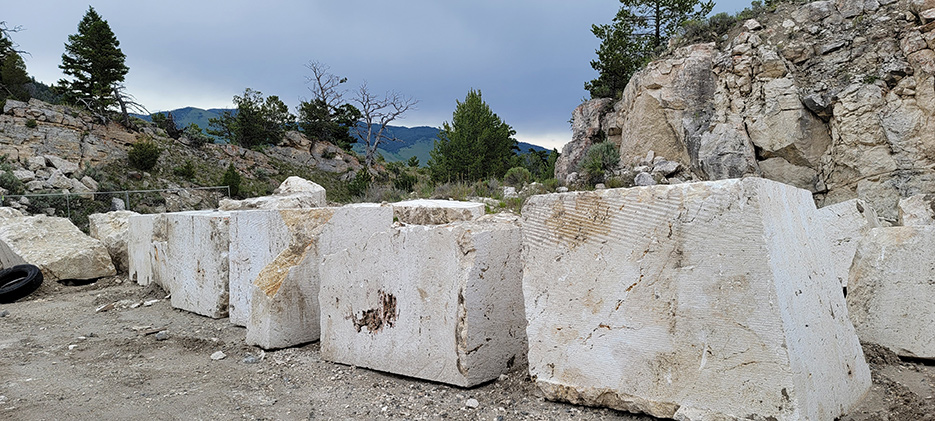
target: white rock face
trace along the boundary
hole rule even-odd
[[[141,286],[147,286],[153,283],[162,284],[156,280],[161,277],[160,269],[164,266],[165,258],[167,229],[165,214],[146,214],[142,215],[133,215],[128,218],[128,236],[127,243],[129,267],[129,278]]]
[[[935,208],[932,207],[935,205],[935,195],[916,195],[908,198],[900,198],[898,205],[898,215],[899,225],[908,226],[935,225]]]
[[[935,359],[935,313],[932,309],[932,304],[935,300],[935,285],[931,282],[935,275],[935,226],[875,228],[860,242],[849,282],[847,301],[849,315],[862,341],[880,344],[902,356]]]
[[[67,218],[50,217],[43,215],[24,217],[15,217],[13,212],[8,212],[11,216],[0,220],[0,263],[4,268],[27,263],[39,267],[45,280],[86,280],[116,275],[116,271],[107,250],[101,242],[84,234]]]
[[[393,203],[394,215],[399,222],[407,224],[428,225],[438,225],[458,221],[470,221],[479,218],[485,214],[485,205],[481,203],[456,201],[418,199]]]
[[[337,236],[324,254],[321,269],[321,359],[467,387],[494,379],[514,365],[523,363],[525,350],[524,320],[521,286],[521,232],[516,220],[484,217],[477,221],[430,226],[414,225],[391,228],[391,214],[387,212],[382,230],[369,236],[367,241],[351,245]],[[340,224],[356,220],[351,211],[332,219]]]
[[[857,402],[870,387],[870,375],[837,282],[827,268],[829,246],[809,192],[755,177],[726,181],[533,196],[524,207],[525,271],[523,285],[528,323],[530,373],[548,398],[684,420],[759,419],[791,420],[833,420]]]
[[[315,183],[294,176],[286,179],[276,190],[274,194],[270,196],[256,197],[243,200],[231,200],[227,199],[221,200],[219,209],[223,211],[259,209],[269,210],[278,209],[310,208],[326,206],[326,192],[324,188]]]
[[[818,217],[823,225],[830,244],[832,272],[845,289],[848,285],[849,272],[859,243],[862,237],[868,233],[870,229],[880,226],[877,215],[872,208],[857,199],[853,199],[818,209]]]
[[[128,221],[131,216],[138,215],[136,212],[128,211],[118,211],[101,214],[95,214],[89,215],[89,233],[91,237],[101,241],[108,251],[118,273],[127,273],[129,266],[128,243]]]
[[[229,271],[229,315],[231,324],[246,326],[250,315],[249,304],[251,300],[254,281],[266,265],[273,261],[278,254],[289,246],[292,235],[279,211],[252,210],[254,211],[236,211],[231,213],[230,224]]]
[[[228,304],[229,264],[228,260],[229,246],[229,213],[213,211],[192,211],[165,214],[166,226],[165,230],[166,236],[164,257],[159,255],[155,260],[154,281],[171,294],[171,305],[176,308],[215,318],[227,317]]]

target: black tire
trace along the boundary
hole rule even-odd
[[[0,272],[0,303],[11,303],[29,295],[39,288],[43,280],[43,276],[39,268],[33,265],[26,264],[4,269]]]

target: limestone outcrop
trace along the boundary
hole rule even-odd
[[[619,101],[596,100],[585,103],[573,112],[573,137],[556,167],[556,178],[565,181],[590,143],[604,139],[619,145],[623,164],[629,164],[651,150],[689,168],[702,181],[758,175],[809,190],[821,206],[859,198],[890,223],[896,223],[899,197],[935,193],[935,27],[926,16],[933,10],[906,0],[867,1],[815,1],[804,4],[780,3],[774,13],[766,13],[732,31],[720,42],[679,47],[634,75]]]
[[[108,251],[101,242],[84,234],[68,219],[42,215],[32,216],[16,216],[16,211],[8,212],[11,216],[0,219],[0,265],[6,268],[21,264],[31,264],[40,268],[46,280],[89,280],[115,275],[116,271]]]
[[[523,210],[525,269],[523,283],[527,320],[529,371],[547,398],[684,420],[742,419],[833,420],[854,405],[870,387],[870,375],[839,284],[827,264],[830,259],[829,247],[810,192],[757,177],[736,180],[543,195],[530,198]]]

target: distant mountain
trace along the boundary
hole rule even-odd
[[[421,166],[425,166],[430,158],[430,152],[434,146],[434,142],[439,132],[438,128],[426,126],[411,127],[395,126],[387,126],[387,136],[398,138],[401,141],[387,142],[382,142],[377,152],[388,162],[408,161],[412,156],[418,157]],[[203,130],[209,127],[209,119],[218,117],[225,111],[237,112],[235,109],[203,109],[192,107],[187,107],[174,110],[160,112],[164,114],[171,112],[178,128],[183,128],[194,122]],[[540,151],[548,151],[548,149],[535,145],[523,142],[518,142],[519,153],[528,153],[529,149]],[[354,145],[354,151],[362,155],[365,151],[365,146],[360,141]],[[152,121],[150,116],[133,114],[137,117],[146,121]],[[351,133],[356,136],[356,131],[352,129]]]

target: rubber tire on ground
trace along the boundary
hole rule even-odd
[[[43,276],[38,267],[28,264],[23,264],[0,270],[0,303],[11,303],[29,295],[39,288],[43,280]]]

